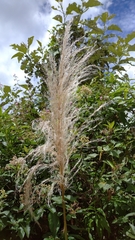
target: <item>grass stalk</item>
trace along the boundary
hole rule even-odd
[[[68,240],[67,223],[66,216],[66,211],[65,196],[65,191],[63,183],[61,186],[62,201],[63,215],[63,221],[64,223],[63,232],[65,240]]]
[[[63,213],[63,221],[64,225],[63,232],[65,239],[66,240],[68,239],[68,234],[66,216],[65,191],[71,184],[74,174],[72,174],[72,169],[70,170],[69,164],[72,153],[73,155],[74,147],[70,145],[76,137],[73,130],[75,123],[78,119],[79,115],[75,105],[76,101],[78,85],[88,79],[92,72],[95,71],[96,66],[90,65],[89,62],[90,57],[94,54],[96,50],[94,46],[91,47],[85,46],[85,44],[78,48],[76,45],[79,39],[74,42],[71,42],[71,28],[73,21],[72,19],[66,26],[63,41],[61,48],[61,56],[58,69],[54,57],[52,53],[50,53],[47,63],[43,64],[44,78],[48,91],[48,97],[50,112],[50,117],[47,121],[41,119],[37,127],[39,129],[44,133],[45,137],[45,143],[32,151],[28,156],[33,155],[32,158],[33,159],[39,155],[43,155],[43,163],[40,157],[36,165],[29,170],[27,177],[25,181],[25,187],[30,186],[29,182],[31,181],[33,175],[42,167],[47,169],[51,171],[51,177],[42,181],[51,184],[50,190],[48,194],[49,199],[53,193],[53,191],[55,186],[59,187],[61,192]],[[25,202],[27,206],[30,202],[30,196],[28,196],[28,192],[32,192],[28,190],[26,192],[27,194]],[[78,169],[74,172],[79,172],[80,161],[75,165]],[[50,162],[45,162],[49,154]]]

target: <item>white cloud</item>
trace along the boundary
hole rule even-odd
[[[34,35],[37,40],[43,37],[48,28],[49,23],[48,19],[50,11],[50,5],[48,1],[44,0],[33,0],[29,1],[25,0],[19,1],[13,0],[7,1],[9,0],[5,0],[1,2],[0,13],[0,53],[1,51],[0,60],[0,83],[5,84],[13,84],[13,74],[17,74],[19,78],[23,79],[24,75],[22,71],[19,70],[19,66],[15,60],[11,60],[12,55],[16,53],[11,49],[10,44],[17,43],[26,42],[29,37]]]
[[[42,30],[46,28],[47,28],[48,24],[46,20],[48,15],[49,7],[46,0],[46,10],[45,12],[44,0],[37,0],[39,1],[34,0],[30,1],[24,0],[20,1],[12,0],[10,1],[6,0],[1,2],[0,15],[0,20],[1,24],[0,31],[3,32],[3,36],[9,41],[9,36],[11,39],[12,35],[14,38],[15,36],[18,38],[23,37],[27,35],[42,35]],[[43,5],[43,13],[41,10]]]

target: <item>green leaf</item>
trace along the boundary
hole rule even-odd
[[[52,213],[56,213],[56,209],[53,207],[49,207],[50,212]]]
[[[104,149],[100,146],[97,147],[98,151],[98,152],[102,152],[103,150]]]
[[[120,71],[126,71],[124,67],[117,65],[116,65],[111,69],[115,70]]]
[[[29,151],[29,150],[25,145],[24,148],[25,153],[28,153]]]
[[[4,93],[7,95],[10,91],[11,93],[11,87],[6,85],[5,84],[3,91],[4,89]]]
[[[52,18],[59,22],[62,23],[62,16],[61,15],[57,15],[54,17]]]
[[[51,6],[52,9],[57,11],[59,9],[53,6]]]
[[[83,7],[89,8],[90,7],[95,7],[103,5],[102,3],[97,0],[88,0],[87,2],[83,1],[82,2]]]
[[[105,213],[104,213],[103,209],[99,208],[97,208],[97,212],[101,214],[105,217]]]
[[[16,44],[9,45],[15,50],[21,52],[25,54],[26,54],[27,50],[27,48],[26,44],[22,43],[20,45]]]
[[[33,36],[29,38],[28,39],[28,49],[30,47],[33,42],[34,36]]]
[[[96,153],[90,153],[92,154],[88,154],[87,158],[94,158],[98,156],[98,154]]]
[[[6,227],[6,223],[2,222],[4,221],[0,219],[0,231],[1,231]]]
[[[135,51],[135,44],[131,45],[129,45],[128,50],[129,51]]]
[[[38,40],[37,41],[40,47],[42,47],[42,43]]]
[[[135,212],[133,212],[128,214],[124,217],[126,217],[135,216]]]
[[[110,229],[109,224],[105,217],[105,214],[102,215],[104,216],[99,216],[99,222],[101,226],[102,229],[106,229],[109,233],[110,231]],[[103,211],[103,213],[104,213],[104,212]]]
[[[108,122],[108,127],[109,129],[113,129],[115,122],[114,121],[112,122]]]
[[[25,232],[23,228],[21,227],[19,227],[18,230],[18,234],[21,239],[23,239],[25,235]]]
[[[28,85],[26,84],[19,84],[19,86],[27,90],[28,90]]]
[[[106,183],[107,182],[101,182],[98,184],[99,188],[101,188],[105,191],[111,188],[112,186],[111,185]]]
[[[67,15],[72,13],[73,11],[77,13],[81,14],[82,12],[80,5],[76,5],[78,4],[74,2],[71,4],[69,4],[66,10],[66,13]]]
[[[133,224],[129,223],[131,229],[132,235],[133,233],[135,237],[135,226]]]
[[[25,54],[21,52],[17,52],[19,53],[14,54],[11,59],[16,58],[18,58],[18,62],[20,62],[22,59],[24,55]]]
[[[0,137],[5,137],[6,135],[4,133],[0,132]]]
[[[72,234],[72,236],[70,236],[69,235],[68,240],[78,240],[76,239],[80,240],[84,240],[85,239],[80,236],[76,234]]]
[[[116,14],[110,14],[112,15],[108,16],[108,20],[110,20],[116,16]]]
[[[107,145],[103,147],[103,150],[106,151],[110,151],[110,147]]]
[[[118,150],[111,150],[110,152],[110,156],[116,157],[119,158],[119,154],[120,155],[122,151]]]
[[[128,57],[119,61],[119,64],[122,64],[130,62],[135,61],[135,58],[133,57]]]
[[[97,27],[97,23],[96,23],[98,19],[94,18],[92,21],[91,19],[85,20],[85,25],[91,29],[91,28],[94,29]]]
[[[3,214],[1,215],[5,215],[8,216],[10,213],[11,212],[7,210],[7,211],[0,212]]]
[[[104,12],[100,17],[101,21],[105,23],[107,22],[108,18],[108,12]]]
[[[90,27],[94,30],[91,31],[92,34],[103,34],[104,33],[103,29],[96,27]]]
[[[54,213],[50,212],[48,216],[49,227],[54,238],[56,237],[57,233],[58,232],[60,227],[60,223],[59,218],[56,212]]]
[[[105,162],[107,164],[113,169],[116,167],[114,165],[111,161],[107,160],[102,162]]]
[[[61,196],[56,196],[52,197],[52,200],[56,203],[60,205],[62,204],[62,200]]]
[[[18,50],[23,53],[26,54],[27,52],[27,48],[25,44],[23,42],[19,47],[18,45]]]
[[[122,32],[121,28],[114,24],[113,24],[109,26],[108,26],[107,30],[119,31]]]
[[[133,39],[135,38],[135,31],[131,33],[126,36],[125,41],[127,43],[128,43]]]
[[[40,207],[41,208],[36,209],[35,214],[35,218],[37,222],[41,217],[42,217],[44,213],[44,209]]]
[[[73,202],[77,199],[76,198],[70,195],[66,195],[65,198],[65,200],[69,200],[69,201]]]
[[[24,228],[27,238],[29,238],[30,234],[30,226],[28,225]]]
[[[115,148],[124,147],[123,143],[117,143],[115,146]]]
[[[133,235],[131,234],[133,233],[127,232],[126,231],[126,235],[132,239],[135,239],[135,236]]]
[[[126,235],[133,239],[135,239],[135,226],[133,224],[129,223],[130,227],[130,230],[126,232]]]

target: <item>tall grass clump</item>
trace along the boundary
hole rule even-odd
[[[27,157],[31,157],[33,159],[38,159],[35,165],[30,168],[26,179],[24,183],[25,195],[25,204],[30,205],[31,189],[31,180],[38,170],[43,169],[48,169],[51,177],[43,180],[42,183],[50,183],[48,194],[49,201],[55,189],[59,189],[62,199],[64,226],[63,232],[66,240],[67,238],[66,207],[64,198],[66,189],[68,188],[71,183],[73,177],[79,169],[80,163],[80,159],[71,170],[69,165],[76,143],[75,124],[79,117],[79,111],[76,107],[77,95],[77,89],[79,84],[89,79],[90,76],[97,67],[88,63],[91,56],[98,50],[93,46],[86,46],[83,43],[84,37],[81,38],[73,42],[71,40],[73,19],[66,24],[61,51],[60,63],[57,65],[52,52],[50,53],[46,62],[42,66],[44,73],[44,78],[48,91],[49,113],[48,119],[42,118],[37,126],[43,133],[45,137],[45,143],[29,153]],[[82,42],[81,46],[77,47],[78,41]]]

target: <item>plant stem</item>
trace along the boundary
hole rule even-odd
[[[66,213],[65,196],[64,198],[65,192],[64,184],[61,185],[62,200],[63,215],[64,227],[63,231],[65,239],[66,240],[68,240],[67,230],[67,226]]]

